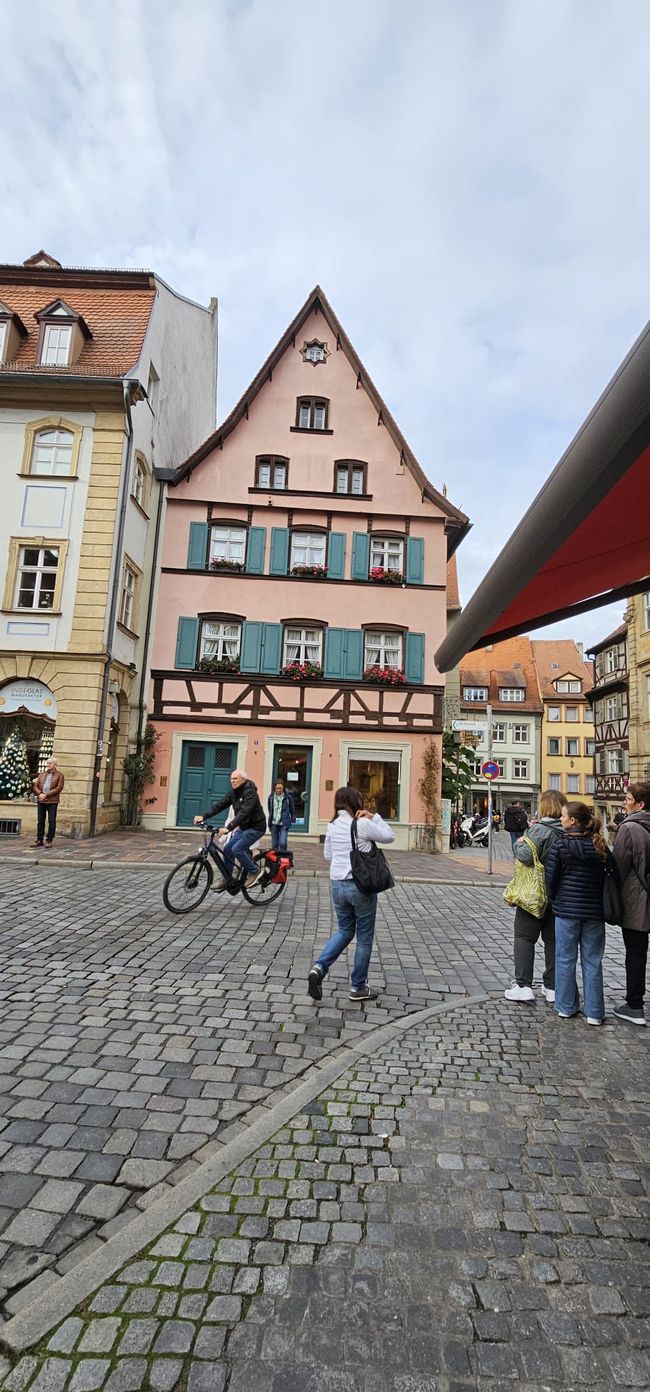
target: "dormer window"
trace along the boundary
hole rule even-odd
[[[499,700],[503,702],[523,702],[525,699],[525,689],[521,687],[501,687],[499,690]]]
[[[288,458],[271,455],[258,457],[256,463],[256,487],[271,490],[283,490],[287,488],[288,472]]]
[[[298,398],[296,420],[296,428],[302,430],[325,431],[328,426],[328,401],[322,398],[308,397]]]
[[[26,336],[27,331],[19,317],[6,305],[0,302],[0,362],[8,362],[13,361],[17,354],[20,338]]]
[[[63,326],[47,325],[44,330],[43,343],[41,358],[42,363],[48,365],[65,366],[69,365],[72,336],[72,326]]]
[[[86,340],[92,338],[89,328],[81,316],[74,311],[62,300],[57,300],[36,315],[41,330],[38,354],[38,360],[43,366],[66,367],[78,360]]]
[[[554,682],[555,688],[558,693],[581,693],[582,682],[578,679],[568,678],[558,679]]]
[[[488,696],[488,688],[481,686],[469,686],[463,688],[463,700],[466,702],[487,702]]]

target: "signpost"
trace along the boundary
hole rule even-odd
[[[461,732],[477,734],[482,734],[486,733],[488,726],[487,721],[465,721],[460,719],[452,721],[452,731],[457,732]]]
[[[492,706],[488,703],[486,707],[487,725],[487,738],[488,758],[482,766],[482,772],[488,783],[488,875],[493,874],[492,817],[492,779],[499,776],[499,769],[492,759]],[[487,768],[491,769],[489,778],[486,773]]]

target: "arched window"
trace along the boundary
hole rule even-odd
[[[72,471],[75,438],[72,432],[63,428],[50,428],[37,431],[34,437],[31,456],[30,473],[35,474],[61,476],[70,475]]]

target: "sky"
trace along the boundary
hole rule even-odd
[[[180,292],[202,303],[217,295],[220,307],[219,419],[224,418],[315,283],[320,283],[427,474],[474,523],[458,554],[461,598],[466,603],[649,317],[650,183],[647,178],[647,133],[650,128],[650,8],[640,0],[385,0],[136,0],[24,0],[0,6],[4,112],[0,128],[0,261],[20,262],[41,247],[67,265],[149,266]],[[542,631],[594,643],[618,624],[621,604]]]

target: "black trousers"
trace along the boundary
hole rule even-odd
[[[633,1009],[643,1009],[646,986],[646,969],[649,933],[622,928],[622,933],[625,946],[626,990],[626,996],[627,1004]]]
[[[534,966],[535,946],[541,934],[543,940],[545,957],[545,969],[543,973],[543,981],[547,989],[553,990],[555,982],[555,919],[551,908],[548,906],[542,919],[535,918],[519,907],[516,908],[514,923],[514,975],[518,985],[532,987]]]
[[[48,827],[47,836],[47,841],[51,844],[55,835],[58,806],[57,802],[50,804],[39,802],[37,805],[37,833],[36,840],[42,844],[44,837],[46,818]]]

